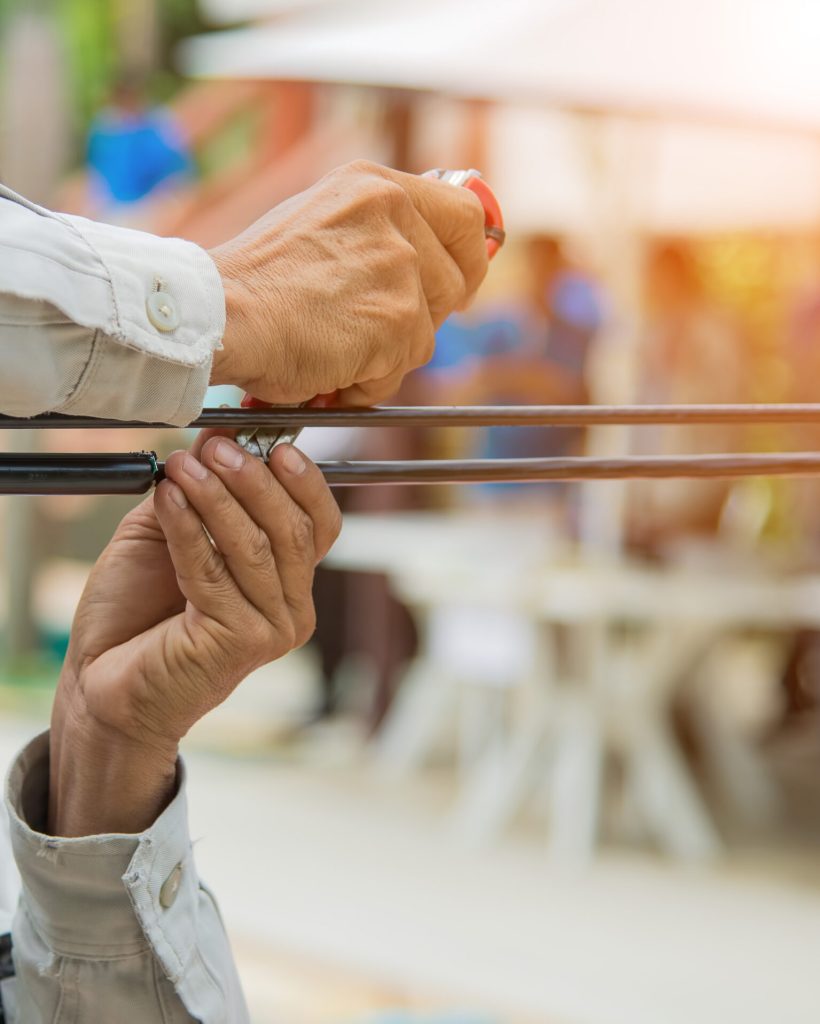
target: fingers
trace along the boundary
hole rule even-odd
[[[418,253],[418,265],[421,284],[434,330],[438,328],[455,309],[462,308],[469,300],[468,288],[463,271],[429,225],[420,214],[415,214],[409,239]],[[415,365],[421,365],[432,356],[432,348],[426,355],[422,352],[422,360]]]
[[[244,512],[248,520],[240,535],[223,538],[220,530],[212,534],[221,551],[223,543],[230,545],[241,573],[241,552],[251,549],[254,566],[276,572],[280,589],[273,602],[270,595],[249,590],[253,583],[241,584],[251,600],[269,617],[280,617],[283,611],[276,605],[283,600],[295,628],[296,642],[302,644],[312,634],[314,623],[312,596],[312,579],[317,560],[313,523],[309,515],[293,502],[262,461],[246,454],[229,441],[216,439],[203,447],[202,462],[221,483],[233,504]]]
[[[187,506],[177,518],[192,523],[198,517],[201,523],[200,532],[211,551],[207,551],[200,538],[193,547],[197,582],[204,581],[199,590],[208,604],[203,607],[180,585],[187,598],[203,611],[225,624],[223,605],[232,612],[237,602],[248,611],[255,609],[277,628],[287,630],[288,608],[269,539],[234,498],[213,469],[213,453],[217,445],[226,445],[231,453],[243,454],[237,446],[228,440],[216,438],[202,450],[211,452],[210,467],[185,452],[174,452],[166,462],[166,477],[177,489],[170,489],[170,496],[179,505],[180,491]],[[202,530],[202,524],[213,540],[212,545]]]
[[[237,431],[227,427],[216,427],[201,430],[197,435],[191,447],[190,452],[196,459],[200,458],[203,447],[212,437],[225,437],[233,439]]]
[[[215,621],[229,631],[240,630],[246,604],[228,571],[224,559],[215,549],[203,528],[203,520],[178,483],[167,477],[155,490],[155,510],[164,534],[172,562],[176,571],[179,588],[187,600],[201,614]],[[167,460],[173,465],[180,462],[180,453],[176,453]]]
[[[377,168],[384,176],[402,186],[416,210],[432,230],[440,242],[448,251],[464,277],[467,302],[472,297],[485,277],[489,265],[484,230],[484,210],[478,197],[468,189],[454,186],[446,182],[385,168]]]
[[[285,518],[296,514],[296,509],[288,509],[287,496],[309,520],[316,562],[323,559],[337,538],[341,528],[341,512],[321,472],[313,462],[292,445],[282,444],[273,447],[268,470],[259,459],[248,456],[235,445],[230,445],[245,456],[240,472],[228,473],[216,455],[216,445],[207,443],[217,437],[230,437],[231,432],[215,429],[201,431],[191,451],[193,455],[196,451],[206,466],[216,472],[231,493],[266,532],[276,534],[284,516],[275,516],[273,510],[284,511]],[[271,471],[284,490],[284,494],[276,488]]]
[[[339,508],[319,468],[293,445],[281,444],[274,447],[269,460],[270,470],[295,504],[312,521],[314,550],[317,562],[324,558],[336,540],[341,530],[342,520]]]
[[[240,597],[263,615],[282,636],[291,633],[287,646],[301,645],[311,636],[315,622],[312,598],[313,568],[339,534],[340,513],[318,468],[289,445],[276,448],[270,469],[259,460],[247,455],[232,441],[213,435],[202,445],[200,461],[180,451],[169,458],[165,466],[169,483],[180,490],[211,536],[218,550],[209,552],[197,544],[195,557],[209,579],[216,579],[220,566],[211,559],[221,560]],[[168,497],[180,498],[173,489]]]
[[[289,445],[274,446],[268,467],[259,459],[251,457],[229,442],[212,441],[203,448],[202,462],[220,478],[227,489],[269,539],[286,599],[301,606],[305,596],[310,596],[314,566],[323,558],[338,535],[341,519],[338,507],[319,469],[298,450]],[[235,457],[236,467],[225,465]]]
[[[404,366],[387,376],[357,383],[338,391],[337,404],[344,407],[367,408],[387,401],[395,395],[399,390],[407,372],[416,366]]]
[[[337,390],[334,404],[347,407],[367,407],[387,401],[398,392],[406,375],[410,372],[426,364],[433,357],[435,346],[435,331],[447,314],[438,314],[439,323],[435,322],[423,293],[419,299],[414,316],[402,325],[405,335],[393,336],[390,340],[394,348],[392,365],[384,372],[377,372],[370,375],[363,374],[351,385]],[[384,361],[374,359],[370,365],[371,371],[377,367],[381,370]],[[376,338],[377,342],[384,344],[384,339]]]
[[[413,247],[419,290],[415,316],[405,319],[406,334],[393,336],[398,351],[393,366],[383,367],[383,360],[372,360],[372,368],[379,367],[380,372],[359,379],[339,393],[339,403],[351,406],[371,405],[386,400],[398,390],[405,374],[428,362],[434,352],[435,332],[454,310],[466,308],[486,273],[488,260],[484,229],[484,212],[480,200],[471,192],[437,180],[427,179],[364,163],[358,170],[390,182],[391,186],[384,194],[392,209],[393,223]]]

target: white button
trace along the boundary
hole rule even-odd
[[[173,869],[163,884],[160,891],[159,898],[160,903],[163,908],[170,908],[173,904],[178,894],[181,882],[183,869],[182,863],[178,863]]]
[[[155,291],[150,294],[146,301],[146,308],[148,317],[153,326],[162,332],[171,332],[179,326],[179,314],[175,300],[165,291]]]

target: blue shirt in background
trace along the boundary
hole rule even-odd
[[[88,143],[88,164],[94,179],[93,187],[101,200],[108,203],[127,204],[138,202],[173,177],[190,173],[192,165],[182,134],[171,116],[159,107],[131,114],[110,107],[97,116],[91,128]]]
[[[583,275],[570,268],[557,274],[551,285],[548,298],[551,314],[549,321],[534,315],[522,305],[512,303],[498,308],[479,323],[462,316],[450,317],[438,331],[435,354],[428,366],[432,369],[452,369],[471,360],[517,354],[526,359],[541,359],[546,364],[558,367],[566,377],[577,379],[579,389],[583,387],[586,363],[591,345],[603,322],[602,303],[596,287]],[[500,428],[483,431],[476,456],[484,458],[515,458],[566,455],[576,448],[582,432],[576,428]],[[518,404],[519,396],[499,393],[490,397],[493,404]]]

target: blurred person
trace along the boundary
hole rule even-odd
[[[692,249],[681,241],[654,244],[647,257],[644,284],[645,317],[639,344],[636,401],[642,404],[732,403],[747,400],[749,391],[743,359],[741,332],[736,322],[707,292]],[[717,480],[633,480],[628,486],[627,531],[630,544],[637,549],[653,552],[684,535],[715,535],[732,482]],[[683,427],[641,428],[634,430],[633,450],[643,455],[667,455],[737,450],[739,433],[736,428],[713,425]]]
[[[438,333],[436,350],[429,366],[421,372],[424,382],[419,388],[429,387],[437,400],[462,404],[585,404],[588,400],[586,373],[589,355],[604,320],[604,304],[601,290],[589,274],[569,259],[560,240],[542,234],[529,239],[526,246],[526,280],[522,296],[498,305],[480,317],[452,317]],[[500,428],[486,430],[477,456],[487,458],[559,457],[579,452],[584,432],[578,428]],[[528,488],[527,492],[543,502],[545,492],[562,501],[569,491],[565,484],[550,484]],[[492,493],[521,493],[517,485],[492,485]]]
[[[464,400],[500,403],[513,391],[523,403],[583,403],[588,399],[584,373],[589,348],[602,324],[603,306],[600,290],[588,274],[569,260],[560,241],[550,236],[535,236],[527,241],[525,288],[520,296],[493,306],[479,317],[461,316],[451,317],[438,333],[436,351],[424,372],[424,386],[431,384],[434,390],[455,394]]]
[[[193,171],[193,163],[180,127],[169,109],[147,103],[145,83],[135,74],[124,73],[115,83],[109,103],[95,117],[90,128],[87,146],[91,206],[105,219],[120,219],[134,204],[153,196],[190,176]]]
[[[177,741],[197,718],[221,701],[249,670],[303,642],[313,627],[312,570],[339,527],[322,481],[295,449],[283,446],[272,455],[273,476],[225,439],[202,447],[202,458],[171,456],[168,483],[129,516],[93,574],[77,619],[53,718],[54,731],[23,751],[12,770],[7,791],[17,856],[24,879],[24,911],[17,916],[15,962],[23,981],[6,1012],[25,1024],[53,1019],[64,988],[79,1020],[247,1020],[216,910],[193,872],[175,757]],[[436,328],[453,309],[468,302],[487,270],[483,209],[467,190],[360,162],[341,168],[274,209],[237,238],[207,253],[195,245],[46,211],[0,185],[0,410],[23,418],[48,411],[185,424],[198,415],[209,380],[237,386],[271,403],[295,404],[335,390],[342,405],[371,404],[395,392],[406,372],[430,357]],[[8,941],[0,942],[0,979],[8,972]]]

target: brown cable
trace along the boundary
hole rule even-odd
[[[372,427],[393,426],[426,427],[650,425],[733,424],[738,425],[820,423],[820,404],[780,404],[712,405],[608,405],[548,406],[436,406],[320,409],[300,408],[243,409],[239,408],[207,409],[192,423],[192,427]],[[0,415],[0,429],[40,429],[164,427],[168,425],[138,421],[124,421],[50,413],[28,419]]]
[[[582,457],[518,459],[398,461],[390,462],[322,462],[317,464],[331,485],[396,484],[433,484],[599,480],[613,479],[724,478],[759,476],[796,476],[820,474],[820,452],[784,454],[722,454],[657,457],[590,458]]]

